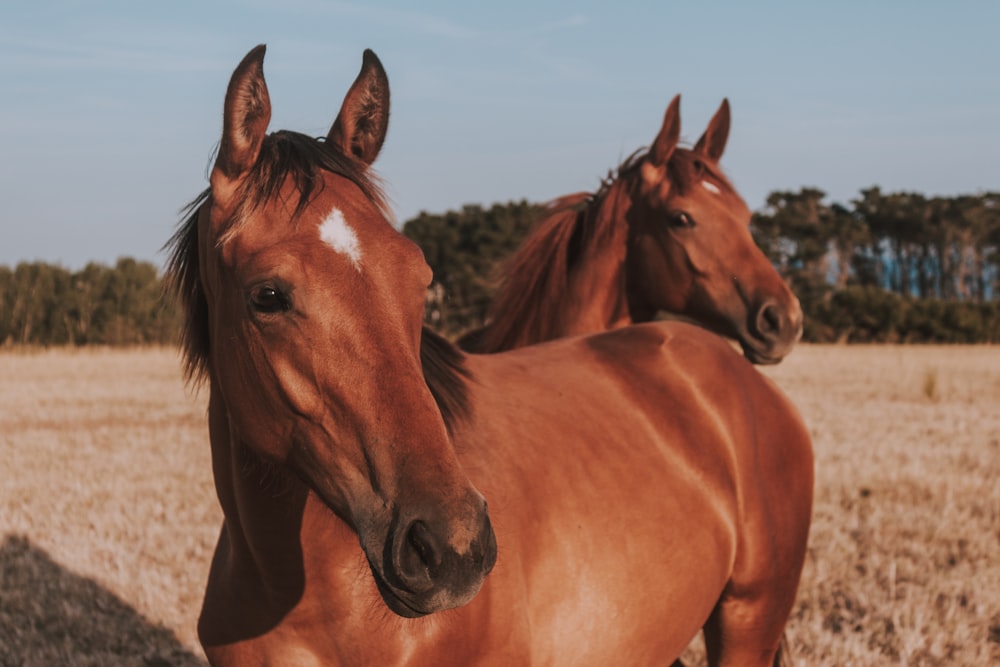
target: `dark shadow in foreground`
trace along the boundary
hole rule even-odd
[[[0,543],[0,665],[41,665],[169,667],[202,667],[205,663],[181,644],[171,630],[145,618],[128,604],[92,580],[68,571],[25,537],[10,535]]]

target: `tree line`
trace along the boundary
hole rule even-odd
[[[915,193],[884,193],[878,188],[867,189],[848,204],[827,203],[823,190],[805,187],[797,191],[774,191],[750,222],[755,239],[799,297],[806,315],[805,341],[909,342],[1000,342],[1000,194],[992,192],[952,197],[928,197]],[[176,344],[180,328],[180,310],[163,292],[163,276],[154,264],[121,257],[113,267],[92,263],[77,272],[43,262],[23,262],[12,268],[0,266],[0,345],[95,345]],[[450,337],[483,324],[501,265],[543,214],[545,206],[523,201],[487,206],[470,205],[440,214],[422,213],[405,223],[402,232],[420,245],[436,276],[426,298],[426,324]]]
[[[0,266],[0,345],[100,345],[173,344],[178,340],[180,316],[178,307],[163,295],[162,276],[154,264],[121,257],[113,267],[92,262],[77,272],[45,262],[23,262],[12,268]]]

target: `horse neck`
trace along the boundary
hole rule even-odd
[[[630,321],[625,291],[626,280],[624,264],[626,255],[628,199],[620,181],[615,181],[605,192],[593,198],[584,210],[574,213],[569,207],[573,197],[565,197],[557,206],[565,203],[565,210],[552,214],[563,219],[543,221],[541,229],[549,222],[561,228],[548,229],[548,233],[560,233],[563,237],[551,256],[543,258],[535,257],[531,263],[512,261],[507,281],[494,302],[492,321],[479,333],[475,351],[483,353],[498,352],[571,335],[603,331],[627,325]],[[510,275],[521,271],[534,273],[530,281],[512,280]]]
[[[316,551],[313,544],[303,544],[303,536],[309,535],[312,542],[321,541],[332,563],[339,547],[357,550],[357,538],[348,526],[325,507],[294,474],[279,465],[262,462],[231,430],[225,402],[217,387],[213,384],[209,405],[209,423],[213,468],[217,493],[224,515],[222,535],[210,578],[210,589],[206,596],[206,605],[213,604],[212,593],[217,594],[220,602],[233,596],[252,601],[259,607],[254,615],[267,617],[262,623],[281,617],[299,601],[304,590],[307,554]]]

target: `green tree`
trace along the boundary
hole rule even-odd
[[[100,300],[101,307],[94,313],[101,327],[101,342],[112,345],[161,342],[164,327],[168,326],[171,305],[163,299],[162,285],[156,267],[147,262],[137,262],[131,258],[120,258],[102,286],[103,290]]]
[[[799,192],[783,191],[773,192],[767,197],[765,209],[753,216],[752,224],[757,233],[755,237],[790,282],[794,288],[807,289],[827,284],[830,271],[831,229],[833,215],[830,208],[822,203],[826,193],[816,188],[803,188]]]
[[[834,289],[841,290],[847,287],[850,282],[860,283],[871,273],[869,268],[870,258],[862,253],[863,249],[871,245],[871,232],[864,219],[845,206],[835,203],[830,206],[826,226],[829,231],[837,264],[834,280]]]
[[[65,305],[60,298],[70,282],[70,273],[64,268],[40,262],[23,262],[18,264],[8,278],[3,299],[5,306],[5,342],[25,344],[47,341],[67,342]]]

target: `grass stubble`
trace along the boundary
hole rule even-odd
[[[212,482],[205,416],[207,392],[194,393],[184,388],[175,349],[153,349],[0,353],[0,665],[198,665],[203,660],[194,628],[210,560],[221,519]],[[1000,347],[802,346],[779,366],[763,369],[794,400],[811,430],[816,451],[816,495],[809,551],[797,602],[787,631],[794,665],[985,665],[1000,662]],[[693,664],[703,664],[699,640],[684,655]]]
[[[140,349],[119,351],[55,351],[0,355],[0,580],[0,665],[181,665],[202,663],[195,625],[209,560],[222,521],[212,482],[205,418],[207,397],[187,392],[181,378],[178,353],[172,349]]]

